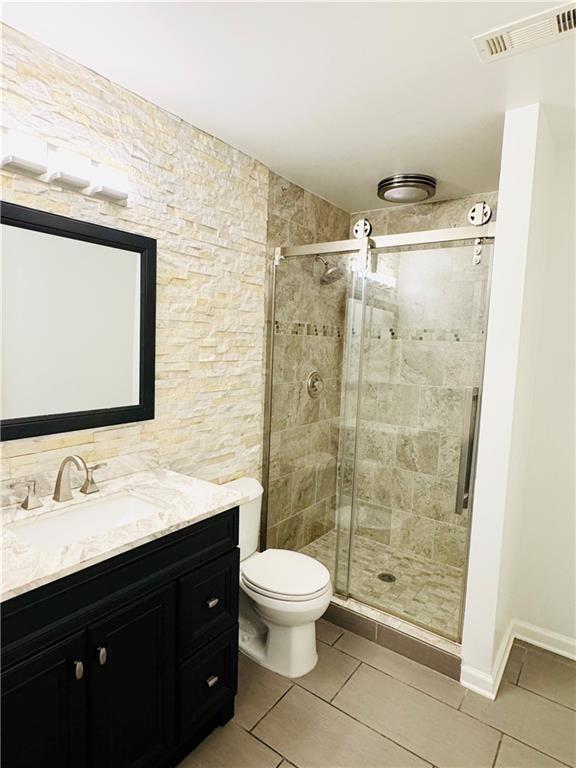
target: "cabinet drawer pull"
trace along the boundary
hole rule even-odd
[[[106,664],[107,660],[107,651],[106,647],[99,647],[97,648],[98,660],[100,665],[103,666]]]
[[[74,661],[74,672],[76,680],[80,680],[83,678],[84,674],[84,666],[82,661],[76,660],[78,661]]]
[[[219,681],[219,677],[215,675],[211,675],[206,681],[207,686],[210,688],[214,687],[218,682]]]
[[[209,609],[211,609],[215,607],[219,604],[220,601],[218,597],[212,597],[206,601],[206,604]]]

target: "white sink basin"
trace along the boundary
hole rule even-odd
[[[87,500],[60,511],[55,511],[49,514],[36,516],[33,520],[15,523],[6,527],[20,538],[40,548],[47,549],[57,549],[71,543],[82,541],[91,537],[162,512],[163,508],[129,493],[124,493],[95,500]]]

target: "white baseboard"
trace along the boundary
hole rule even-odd
[[[570,659],[576,660],[576,639],[557,633],[550,631],[529,623],[520,621],[515,621],[513,627],[514,637]]]
[[[571,638],[519,620],[512,620],[505,633],[495,658],[491,673],[489,674],[463,664],[461,670],[460,683],[465,687],[487,698],[494,700],[497,694],[513,643],[515,639],[522,640],[562,656],[572,659],[576,659],[576,640]]]

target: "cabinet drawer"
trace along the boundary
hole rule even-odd
[[[179,582],[178,608],[179,612],[179,655],[181,659],[193,652],[237,622],[238,618],[239,578],[239,550],[235,549],[231,552],[181,578]]]
[[[237,687],[238,626],[235,625],[207,646],[192,656],[180,666],[178,676],[178,686],[180,739],[185,740],[192,736],[202,722],[212,716],[235,696]]]

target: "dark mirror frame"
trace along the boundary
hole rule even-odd
[[[4,441],[154,419],[155,376],[156,278],[156,240],[142,236],[9,203],[1,202],[0,207],[0,219],[3,224],[140,253],[140,320],[139,401],[138,405],[0,420],[0,439]]]

